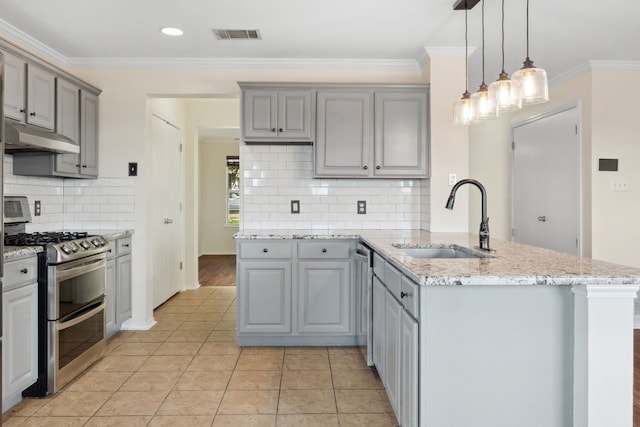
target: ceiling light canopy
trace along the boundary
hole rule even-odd
[[[177,27],[172,27],[168,26],[166,27],[162,27],[160,30],[162,33],[168,36],[175,36],[173,37],[181,36],[185,33],[184,32],[183,30]]]

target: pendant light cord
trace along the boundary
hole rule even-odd
[[[485,36],[484,7],[485,3],[484,0],[482,0],[482,53],[482,83],[485,84],[485,39],[484,34]]]
[[[505,57],[505,45],[504,41],[505,37],[504,22],[505,22],[504,17],[504,8],[505,2],[506,1],[502,0],[502,5],[501,14],[502,12],[501,21],[501,35],[502,39],[501,42],[502,64],[502,73],[505,73],[504,67]]]
[[[465,93],[468,93],[468,11],[466,5],[466,0],[465,2]]]
[[[529,58],[529,0],[527,0],[526,3],[526,55],[527,61]]]

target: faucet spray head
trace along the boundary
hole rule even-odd
[[[455,195],[453,194],[451,194],[448,198],[445,208],[451,210],[453,209],[455,200]]]

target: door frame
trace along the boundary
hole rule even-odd
[[[513,166],[515,162],[515,156],[514,145],[515,141],[514,132],[515,128],[523,126],[552,116],[572,109],[576,109],[578,131],[577,134],[577,157],[577,175],[576,177],[578,186],[577,205],[578,219],[577,224],[578,246],[578,255],[582,256],[584,252],[584,235],[583,231],[584,215],[582,204],[583,200],[583,169],[582,110],[582,100],[577,101],[563,105],[547,111],[530,116],[522,120],[516,121],[511,124],[510,136],[511,142],[511,170],[510,185],[511,185],[510,196],[511,241],[514,241],[515,207],[514,209],[514,190],[515,172]]]

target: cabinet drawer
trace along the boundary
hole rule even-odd
[[[351,242],[320,241],[316,241],[314,242],[299,242],[298,247],[298,257],[302,259],[348,259],[350,256]]]
[[[292,257],[292,244],[289,242],[257,241],[255,242],[241,242],[239,245],[239,249],[238,253],[241,258],[268,259],[282,258],[287,259]]]
[[[419,319],[419,286],[409,279],[403,276],[401,282],[401,291],[400,300],[405,308],[414,318]]]
[[[132,238],[128,237],[127,238],[123,238],[116,240],[115,245],[115,251],[117,256],[125,255],[131,253],[131,239]]]
[[[388,289],[398,300],[400,299],[401,285],[401,280],[402,276],[401,272],[394,267],[390,263],[386,262],[385,263],[384,283]]]
[[[36,256],[4,263],[4,278],[3,291],[7,291],[37,281],[38,271],[37,264],[37,258]]]

